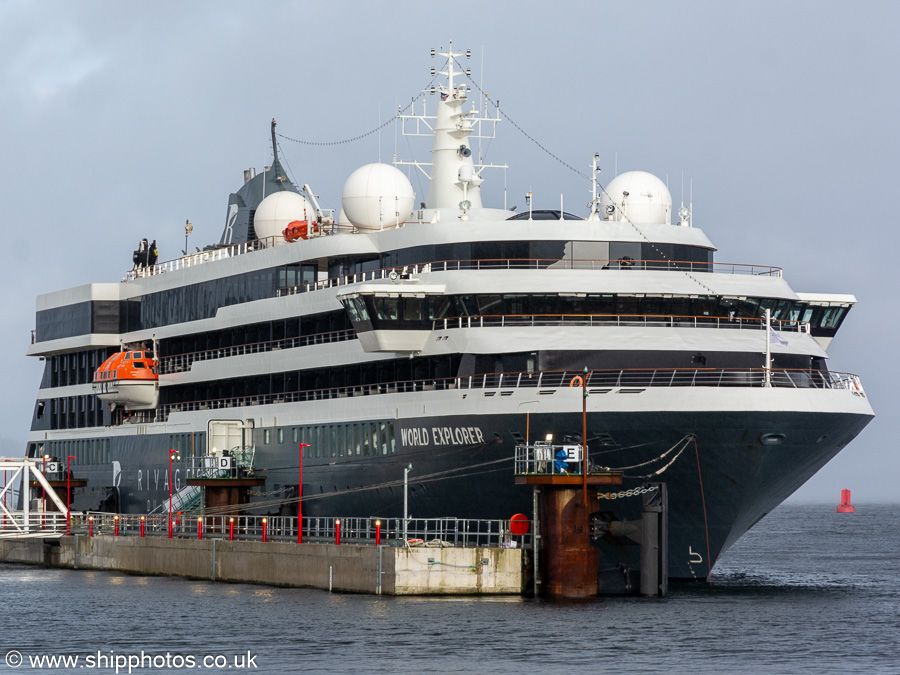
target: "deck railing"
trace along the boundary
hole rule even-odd
[[[167,374],[189,370],[193,362],[222,358],[275,351],[285,349],[357,339],[355,331],[351,329],[329,332],[238,345],[220,347],[169,356],[161,357],[159,361],[159,374]]]
[[[758,318],[663,315],[621,315],[534,314],[530,315],[484,315],[443,318],[432,320],[432,330],[443,330],[459,328],[564,326],[610,327],[677,327],[759,330],[765,329],[765,319]],[[357,333],[351,329],[213,348],[168,356],[161,356],[159,360],[159,373],[166,374],[187,371],[194,362],[246,355],[357,339]],[[772,320],[773,327],[783,332],[810,333],[810,324],[797,321]]]
[[[334,399],[371,395],[460,389],[511,390],[522,388],[537,388],[539,394],[553,394],[557,389],[571,386],[576,377],[583,377],[583,371],[537,371],[533,372],[493,373],[462,377],[432,378],[363,385],[349,385],[313,390],[239,396],[199,401],[174,402],[159,406],[157,421],[165,421],[170,414],[179,412]],[[590,393],[606,393],[598,390],[628,389],[656,387],[768,387],[802,389],[840,389],[862,394],[862,387],[858,375],[818,370],[749,368],[744,369],[685,368],[677,369],[590,370],[587,385]],[[497,392],[487,391],[484,396],[494,396]]]
[[[687,315],[591,314],[510,314],[508,315],[482,315],[444,318],[432,320],[432,330],[443,330],[459,328],[566,326],[641,327],[669,327],[765,330],[765,318],[694,316]],[[810,324],[798,321],[771,320],[772,327],[784,332],[810,333]]]
[[[319,281],[314,284],[305,284],[279,289],[278,295],[295,293],[388,277],[393,271],[399,275],[423,273],[429,271],[520,269],[636,270],[665,271],[781,276],[783,271],[779,267],[742,264],[663,260],[640,260],[625,257],[617,259],[502,259],[450,260],[391,267],[357,274],[339,276]],[[128,271],[122,281],[130,281],[185,269],[274,247],[283,241],[281,236],[271,236],[262,239],[189,253],[174,259]]]
[[[635,260],[625,267],[617,260],[529,259],[483,259],[479,260],[452,260],[391,267],[328,278],[312,283],[283,287],[276,290],[276,297],[391,278],[391,274],[401,280],[421,274],[452,271],[543,270],[582,270],[589,271],[618,270],[633,270],[696,273],[740,274],[781,277],[782,269],[778,267],[727,263],[706,263],[686,261]]]

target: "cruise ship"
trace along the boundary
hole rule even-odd
[[[72,471],[88,485],[76,493],[72,509],[145,513],[167,509],[170,489],[182,495],[186,478],[206,469],[215,454],[266,480],[247,505],[258,513],[296,515],[301,487],[304,516],[401,516],[407,473],[410,517],[505,518],[531,510],[532,493],[513,481],[514,448],[537,440],[586,445],[591,465],[623,473],[623,490],[664,480],[669,500],[669,576],[705,579],[719,555],[854,439],[874,416],[858,376],[829,368],[827,348],[856,300],[852,295],[795,292],[777,267],[716,262],[714,245],[693,222],[690,203],[675,207],[666,183],[650,173],[629,170],[601,186],[595,156],[586,155],[578,189],[592,192],[583,214],[531,202],[518,209],[482,204],[482,185],[505,170],[473,154],[473,139],[493,138],[504,116],[471,77],[453,48],[439,53],[429,86],[395,117],[404,134],[431,138],[430,162],[370,163],[349,173],[339,208],[323,208],[313,190],[315,175],[291,182],[280,161],[274,119],[272,125],[273,162],[261,172],[246,170],[242,186],[230,196],[221,241],[169,261],[157,261],[153,246],[142,242],[123,278],[41,295],[37,300],[35,330],[28,354],[45,361],[27,444],[28,457],[72,458]],[[427,195],[416,195],[410,178],[415,173],[427,178]],[[614,512],[630,501],[622,497],[597,507]],[[582,412],[581,376],[586,378],[586,421]]]

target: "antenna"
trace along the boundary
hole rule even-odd
[[[485,48],[483,44],[481,47],[481,56],[480,81],[481,91],[484,91],[484,56]],[[479,133],[478,157],[479,163],[483,162],[482,141],[482,135]],[[487,102],[485,99],[485,109],[487,106]],[[467,58],[469,55],[469,50],[467,50]]]
[[[599,153],[594,153],[592,164],[591,187],[592,200],[590,204],[591,210],[588,220],[599,220],[597,209],[598,198],[597,193],[597,176],[600,171],[597,165],[599,157]]]

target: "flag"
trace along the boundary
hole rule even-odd
[[[775,329],[770,326],[769,329],[769,344],[777,344],[783,346],[788,346],[788,341],[783,338]]]

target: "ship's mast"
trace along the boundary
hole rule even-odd
[[[424,100],[421,115],[412,110],[408,115],[398,109],[398,117],[402,122],[402,133],[406,136],[432,137],[432,162],[426,163],[394,159],[394,166],[414,166],[430,180],[425,202],[426,209],[453,209],[460,220],[467,220],[470,210],[483,208],[480,186],[484,182],[480,172],[488,168],[507,169],[506,164],[488,164],[473,156],[470,144],[472,138],[490,140],[496,137],[496,124],[501,122],[498,103],[495,117],[480,116],[473,101],[470,110],[462,110],[468,99],[469,87],[464,83],[457,84],[457,80],[471,74],[456,67],[456,57],[471,57],[471,52],[452,52],[452,40],[447,52],[430,51],[432,56],[440,55],[448,60],[444,70],[431,69],[432,76],[439,74],[446,77],[445,83],[429,87],[425,92],[441,94],[434,115],[427,115]],[[425,169],[430,166],[430,172]]]
[[[455,58],[465,55],[461,52],[452,52],[452,40],[448,51],[438,53],[447,59],[446,69],[438,72],[446,77],[446,84],[439,86],[440,100],[437,104],[436,120],[433,132],[432,167],[431,180],[425,202],[427,208],[460,208],[464,214],[470,209],[482,208],[480,186],[483,180],[476,172],[468,139],[474,128],[470,118],[478,113],[473,107],[466,112],[462,109],[467,100],[467,85],[455,83],[455,76],[463,74],[455,69]]]

